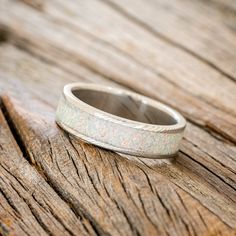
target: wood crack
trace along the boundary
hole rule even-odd
[[[193,143],[190,139],[184,138],[185,140],[198,149],[206,155],[213,159],[213,160],[219,164],[223,167],[225,168],[233,174],[236,174],[236,171],[235,171],[232,169],[226,166],[225,164],[218,160],[212,155],[204,150],[200,147],[199,146],[199,145]],[[228,158],[234,162],[236,162],[236,160],[231,157],[232,156],[227,155]]]
[[[49,228],[45,224],[42,220],[40,216],[36,210],[35,212],[35,210],[31,205],[29,201],[23,197],[21,195],[15,187],[16,186],[14,186],[11,184],[10,184],[12,188],[16,192],[20,199],[22,199],[28,207],[33,216],[34,216],[36,220],[39,224],[45,231],[47,234],[52,235],[52,234]],[[45,210],[44,207],[43,210]]]
[[[122,224],[129,230],[123,211],[125,211],[126,215],[135,228],[132,232],[138,231],[138,233],[148,232],[150,226],[155,233],[154,228],[158,229],[159,225],[158,218],[154,217],[157,227],[153,227],[150,221],[139,204],[135,205],[129,200],[127,193],[123,194],[123,190],[119,185],[118,181],[129,181],[124,183],[124,188],[126,188],[127,192],[131,191],[132,196],[132,200],[138,200],[138,195],[145,185],[149,190],[144,192],[150,201],[154,200],[158,194],[154,186],[162,180],[165,181],[158,174],[143,170],[141,171],[147,173],[146,179],[134,163],[128,162],[110,152],[100,150],[92,146],[71,140],[60,130],[55,125],[53,120],[45,115],[46,108],[42,108],[42,113],[34,110],[29,112],[27,104],[10,97],[8,101],[4,96],[4,104],[9,110],[9,114],[15,123],[24,142],[28,142],[27,146],[27,150],[35,155],[44,155],[34,157],[35,161],[42,166],[49,184],[54,189],[61,199],[66,199],[66,204],[73,208],[78,215],[85,216],[91,220],[100,234],[108,233],[106,229],[102,229],[103,223],[98,222],[97,216],[87,209],[86,202],[82,200],[81,196],[88,198],[95,194],[98,198],[98,202],[91,203],[88,199],[88,208],[92,204],[93,211],[98,211],[99,217],[105,213],[109,224],[113,227],[115,220],[117,220],[116,216],[120,214],[120,219],[119,223]],[[65,193],[60,187],[61,182],[56,180],[59,178],[57,168],[51,167],[50,155],[54,155],[54,166],[56,157],[63,168],[63,173],[69,173],[70,168],[73,167],[69,159],[78,157],[78,160],[74,159],[74,164],[80,173],[87,182],[79,186],[80,194],[74,194],[77,186],[74,184],[72,189],[66,189]],[[180,228],[183,223],[178,224],[176,217],[184,215],[179,207],[180,203],[177,200],[177,208],[168,202],[172,200],[169,195],[161,194],[158,198],[162,200],[159,205],[164,208],[163,213],[168,216],[160,220],[169,219],[173,231],[174,227],[187,231],[187,229]],[[107,186],[103,184],[105,190],[109,198],[106,198],[106,194],[99,187],[98,191],[107,201],[107,205],[102,203],[102,207],[107,206],[111,211],[100,208],[93,207],[99,203],[99,195],[93,191],[93,187],[90,181],[95,182],[97,174],[93,173],[95,166],[101,175],[100,183],[103,183],[103,178],[109,176],[110,178]],[[185,221],[193,235],[192,227],[195,227],[195,218]],[[34,117],[41,117],[35,125],[30,119]],[[120,234],[125,231],[119,227],[113,229]],[[191,199],[200,208],[202,203]],[[87,195],[81,194],[85,188]],[[175,187],[169,186],[166,189],[170,190]],[[177,211],[175,218],[173,214],[172,211]],[[138,190],[134,190],[133,186],[138,186]],[[144,222],[148,227],[140,224],[140,222]],[[217,216],[221,210],[214,212]],[[86,161],[87,170],[83,167],[85,164]],[[41,132],[42,128],[47,133]],[[52,150],[48,146],[50,142]],[[161,193],[166,190],[160,189]],[[28,117],[29,113],[33,117]],[[127,170],[127,175],[123,175]],[[91,175],[89,180],[88,173]],[[162,187],[165,188],[165,182]],[[130,184],[131,188],[127,188]],[[51,138],[49,143],[48,138]],[[115,171],[117,167],[119,170]],[[102,214],[99,213],[103,210]]]
[[[12,174],[8,169],[7,171],[7,169],[1,162],[0,165],[11,177],[12,175],[12,179],[13,177],[17,183],[26,191],[28,191],[28,190],[17,178],[13,175]]]
[[[190,156],[190,155],[183,151],[179,151],[182,153],[193,161],[200,165],[201,166],[205,169],[210,173],[219,179],[225,184],[231,188],[235,191],[236,191],[236,188],[227,182],[226,182],[224,178],[218,175],[216,174],[218,173],[216,173],[209,169],[209,168],[199,161],[198,161]],[[214,188],[216,187],[210,183]],[[218,189],[217,191],[219,191]]]
[[[149,215],[145,207],[145,205],[142,199],[141,194],[142,193],[138,192],[138,198],[140,202],[144,213],[149,220],[152,224],[154,227],[158,229],[158,227],[154,222],[153,220]]]
[[[5,117],[12,134],[23,154],[23,155],[27,160],[30,164],[30,155],[21,137],[15,126],[13,121],[12,121],[11,117],[8,112],[6,107],[5,107],[4,103],[1,103],[1,108]],[[57,188],[53,183],[49,181],[47,174],[45,172],[42,176],[42,173],[36,170],[45,180],[49,185],[57,194],[71,209],[73,208],[70,202],[67,201],[60,193]],[[87,219],[90,223],[94,231],[97,235],[100,235],[101,231],[97,229],[97,226],[93,223],[91,219],[87,218],[83,213],[78,211],[78,209],[73,209],[74,214],[76,211],[76,216],[80,218],[83,217]],[[36,166],[32,165],[30,166],[36,167],[37,165]],[[67,178],[64,175],[65,179]],[[57,161],[56,159],[56,162],[58,165]],[[48,231],[47,229],[47,233],[49,233]],[[45,177],[46,175],[46,179]]]
[[[23,142],[19,133],[19,132],[15,126],[13,121],[10,116],[6,108],[4,103],[2,101],[0,104],[0,108],[3,113],[3,114],[10,129],[12,134],[13,135],[16,142],[21,151],[23,156],[29,161],[30,160],[30,156]],[[1,96],[0,99],[1,101]]]
[[[21,214],[20,213],[13,203],[2,189],[3,188],[0,188],[0,192],[4,197],[8,203],[14,211],[16,213],[16,217],[19,217]],[[3,178],[1,176],[0,178],[2,182],[5,182]]]
[[[206,228],[207,229],[209,229],[208,226],[205,221],[202,215],[199,211],[197,211],[200,218],[203,224]]]
[[[8,28],[5,26],[3,26],[0,22],[0,44],[5,43],[9,40],[10,33],[9,32]]]

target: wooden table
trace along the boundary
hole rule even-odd
[[[5,235],[165,235],[236,235],[236,76],[236,2],[232,0],[148,0],[89,0],[83,1],[43,0],[2,0],[0,4],[0,77],[1,104],[0,121],[0,234]],[[181,112],[188,119],[188,124],[178,157],[170,160],[149,160],[124,156],[83,143],[64,132],[55,124],[54,117],[56,105],[64,83],[80,81],[124,87],[166,103]]]

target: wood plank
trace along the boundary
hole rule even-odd
[[[188,93],[198,96],[199,101],[202,98],[221,109],[225,109],[234,114],[236,113],[234,104],[236,100],[236,95],[231,97],[222,90],[221,83],[224,82],[224,88],[233,93],[236,91],[236,85],[223,76],[216,72],[211,68],[199,62],[181,50],[177,50],[161,40],[151,35],[124,18],[108,7],[96,1],[83,3],[65,5],[63,1],[55,0],[50,3],[45,5],[44,13],[48,14],[60,22],[65,22],[63,23],[75,30],[77,29],[85,33],[89,36],[110,46],[112,46],[124,53],[125,55],[130,56],[130,60],[134,59],[143,66],[159,75],[164,77],[163,79],[168,80]],[[127,37],[120,33],[126,31],[130,32]],[[94,4],[94,8],[89,7],[90,4]],[[219,93],[222,93],[221,99],[219,99]],[[225,108],[231,104],[231,108]],[[215,95],[217,90],[218,97]],[[99,11],[93,10],[98,8]],[[98,17],[101,20],[97,21]]]
[[[96,9],[102,9],[109,16],[104,20],[98,22],[112,22],[115,20],[123,25],[123,30],[129,28],[129,32],[133,34],[129,42],[133,45],[137,45],[134,50],[120,49],[129,41],[125,41],[109,38],[113,45],[110,45],[94,37],[89,30],[101,29],[99,36],[106,35],[107,30],[107,25],[96,27],[82,18],[85,16],[80,18],[81,25],[76,17],[78,25],[72,27],[70,23],[72,19],[65,21],[68,17],[59,18],[58,14],[62,15],[57,8],[53,9],[57,12],[57,18],[52,20],[53,15],[45,16],[46,8],[43,12],[33,11],[20,4],[18,5],[14,3],[5,11],[12,17],[1,17],[3,23],[11,33],[12,40],[17,44],[32,52],[55,61],[63,67],[70,68],[74,65],[73,71],[76,70],[76,63],[80,63],[106,77],[154,98],[165,102],[179,110],[191,121],[215,132],[235,142],[236,133],[235,126],[236,122],[235,113],[235,84],[219,73],[194,59],[190,59],[189,55],[177,49],[171,48],[165,43],[157,39],[132,23],[117,14],[112,21],[115,11],[109,14],[110,8],[97,3]],[[143,53],[153,51],[153,45],[161,49],[163,46],[167,50],[165,54],[161,54],[167,63],[159,62],[155,62],[154,66],[160,66],[162,72],[153,71],[153,68],[147,68],[147,65],[137,61],[141,52],[137,50],[145,44],[145,49],[141,49]],[[173,55],[182,55],[182,59],[177,61],[183,62],[180,64],[166,59],[166,55],[170,55],[173,59]],[[71,60],[68,64],[64,65],[58,55]],[[188,69],[183,71],[183,63],[189,63]],[[151,54],[141,58],[150,58],[148,62],[153,61]],[[199,86],[203,81],[201,83],[201,77],[205,81],[203,86]],[[78,28],[82,25],[86,26],[87,31],[83,28]],[[117,32],[121,31],[115,24],[115,28]],[[70,38],[70,44],[64,43]],[[147,50],[147,45],[151,45],[152,47]],[[203,69],[197,70],[193,70],[194,67]],[[190,73],[194,71],[191,75],[186,76],[186,73]],[[24,24],[20,31],[17,29]],[[191,91],[186,91],[183,86]],[[170,77],[167,73],[173,73]],[[171,64],[171,68],[166,67]],[[24,18],[21,16],[28,16]],[[140,40],[140,42],[133,41]]]
[[[141,46],[146,38],[156,46],[156,42],[137,28],[122,20],[105,5],[95,1],[97,7],[105,16],[98,28],[103,32],[96,35],[91,34],[96,27],[95,23],[88,20],[85,13],[92,13],[86,10],[86,4],[79,9],[84,9],[79,17],[75,14],[65,14],[57,5],[44,4],[41,13],[19,4],[13,12],[12,19],[3,18],[2,24],[8,37],[8,42],[15,44],[18,48],[5,44],[0,46],[0,69],[1,91],[12,89],[12,94],[3,99],[11,120],[19,131],[18,136],[28,153],[32,163],[40,168],[56,191],[64,200],[70,203],[76,215],[85,215],[98,233],[126,234],[201,235],[233,235],[236,221],[235,186],[235,167],[236,147],[211,131],[217,131],[221,135],[229,137],[225,128],[231,129],[229,138],[231,141],[235,130],[233,101],[230,105],[225,105],[231,96],[224,98],[220,106],[216,100],[217,109],[202,92],[203,99],[193,94],[199,89],[193,85],[194,93],[188,94],[174,83],[170,83],[162,75],[154,76],[144,59],[137,62],[137,52],[128,54],[122,49],[123,41],[115,42],[119,37],[112,39],[107,32],[109,28],[105,25],[106,18],[113,25],[118,35],[127,28],[132,35],[139,36]],[[176,160],[160,162],[121,156],[99,149],[76,140],[58,129],[54,123],[54,111],[58,96],[64,83],[77,80],[77,75],[79,80],[109,83],[114,80],[135,90],[166,102],[170,96],[177,95],[176,101],[171,101],[176,108],[184,112],[190,120],[203,126],[205,130],[189,122],[180,154]],[[220,86],[227,91],[228,84],[226,76],[220,77],[222,81],[213,76],[214,82],[218,81],[214,91],[218,92]],[[26,19],[22,21],[18,15],[19,5],[24,9],[19,11],[27,15],[32,13],[31,24]],[[149,87],[143,83],[142,76],[148,76]],[[160,94],[155,94],[159,85],[164,86]],[[211,124],[204,116],[212,117]],[[121,30],[114,22],[121,23]],[[70,45],[64,44],[69,37]],[[49,31],[39,27],[43,24]],[[192,113],[193,105],[198,105]],[[232,123],[221,126],[227,121]],[[79,24],[72,25],[73,20]],[[21,89],[22,84],[27,90]],[[115,22],[111,19],[115,15]],[[230,91],[235,92],[233,86]],[[106,38],[112,43],[107,43]],[[210,126],[211,130],[205,129]],[[209,87],[211,83],[207,80]],[[70,8],[65,8],[70,12]]]
[[[94,82],[112,86],[121,87],[117,84],[89,70],[81,65],[77,63],[74,72],[72,68],[69,64],[69,69],[64,69],[59,67],[54,63],[39,57],[27,53],[20,49],[8,44],[2,44],[0,47],[0,76],[3,80],[0,89],[9,90],[15,91],[17,87],[24,87],[33,94],[40,98],[43,93],[45,95],[41,99],[46,103],[56,106],[58,102],[63,86],[68,83],[79,82],[85,82],[85,81],[89,83]],[[63,63],[64,65],[68,62],[68,58],[62,58],[64,59]]]
[[[69,205],[61,199],[45,180],[24,158],[11,133],[1,111],[0,112],[0,234],[3,235],[59,235],[96,235],[89,221],[83,217],[77,215],[71,210]]]
[[[9,117],[14,124],[19,133],[19,137],[27,150],[32,163],[42,170],[48,181],[66,201],[70,203],[76,213],[82,213],[91,220],[101,234],[108,233],[115,235],[134,234],[151,235],[155,234],[168,235],[201,235],[207,233],[217,235],[234,233],[231,229],[218,218],[233,226],[235,219],[234,204],[222,203],[221,208],[225,209],[224,215],[211,212],[179,187],[174,185],[161,175],[144,166],[113,153],[92,146],[75,139],[62,131],[54,123],[54,110],[37,100],[32,98],[28,95],[19,97],[11,96],[3,96],[3,102],[8,112]],[[205,185],[209,192],[212,191],[211,204],[214,204],[213,197],[223,199],[220,195],[209,186]],[[193,174],[192,175],[193,182],[197,183]],[[202,187],[203,195],[207,193]],[[209,199],[208,195],[205,200]]]
[[[236,43],[235,39],[236,35],[235,27],[236,21],[236,17],[235,4],[231,1],[222,1],[218,0],[212,1],[187,1],[175,0],[170,2],[159,0],[149,1],[147,5],[145,0],[125,2],[127,1],[107,0],[103,1],[131,20],[156,36],[163,39],[170,44],[187,52],[192,55],[197,59],[212,67],[232,80],[236,80],[235,71],[236,73],[235,66],[236,57],[233,49],[236,47]]]
[[[185,138],[182,143],[181,151],[182,153],[172,165],[163,165],[159,166],[157,162],[139,160],[153,170],[163,175],[196,198],[203,204],[231,224],[234,224],[235,206],[235,181],[235,167],[236,148],[230,144],[228,144],[214,137],[209,133],[201,129],[194,125],[189,123],[185,134]],[[53,77],[57,78],[56,69],[55,65],[48,65],[26,53],[6,44],[0,50],[5,59],[1,64],[0,69],[5,74],[4,78],[12,77],[17,82],[17,76],[25,80],[18,79],[25,87],[30,86],[32,91],[37,91],[37,96],[41,99],[45,100],[54,107],[57,103],[56,99],[52,99],[52,94],[58,98],[62,84],[60,79],[53,82]],[[41,79],[39,84],[37,80],[33,83],[34,73],[35,68],[37,68],[38,75]],[[70,80],[70,74],[64,74],[66,79]],[[23,89],[19,86],[16,90],[16,94]],[[49,77],[55,85],[50,86]],[[43,99],[39,94],[44,94]],[[10,89],[14,92],[14,87]],[[15,70],[11,70],[12,66]],[[50,93],[48,89],[50,88]],[[224,206],[222,210],[222,205]]]
[[[49,2],[52,4],[45,4],[44,13],[59,22],[63,22],[73,29],[81,31],[85,33],[89,36],[101,41],[109,46],[112,46],[133,58],[148,69],[155,71],[169,79],[174,83],[191,93],[196,93],[196,95],[203,97],[210,102],[214,92],[210,92],[206,85],[212,81],[211,87],[212,91],[216,89],[220,92],[221,88],[218,86],[222,80],[226,82],[225,86],[230,87],[234,84],[230,82],[223,76],[221,77],[219,73],[214,73],[214,70],[195,60],[193,57],[189,56],[181,50],[177,50],[161,40],[154,37],[123,17],[113,10],[103,4],[95,1],[83,3],[66,4],[66,6],[63,1],[57,0]],[[120,33],[125,31],[125,29],[129,32],[128,36]],[[89,7],[91,3],[94,4],[94,8]],[[184,63],[187,69],[183,68],[183,63]],[[218,101],[216,96],[213,101]],[[203,82],[205,82],[206,86],[202,86]],[[93,10],[95,9],[99,9],[99,11]],[[153,47],[156,50],[153,52]],[[217,105],[221,103],[220,100]],[[225,96],[223,99],[227,99]],[[228,102],[231,103],[230,99]]]

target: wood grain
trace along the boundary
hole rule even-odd
[[[151,235],[160,234],[184,235],[195,234],[199,235],[209,232],[216,234],[226,234],[232,232],[228,226],[220,221],[221,215],[217,217],[184,191],[170,182],[161,175],[134,161],[130,161],[115,154],[84,143],[75,139],[62,131],[55,125],[53,109],[29,97],[14,97],[3,96],[3,102],[9,117],[14,124],[20,138],[29,155],[32,163],[42,170],[49,182],[62,198],[69,202],[77,214],[83,214],[89,219],[100,234],[112,234],[116,235],[131,234]],[[227,217],[227,210],[234,217],[233,208],[225,202],[220,207],[228,207],[224,214],[224,218],[230,226],[236,220]],[[212,221],[218,223],[213,226],[205,225]],[[210,193],[210,187],[205,186]],[[168,221],[168,228],[165,226]],[[201,190],[205,193],[205,188]],[[37,122],[34,121],[37,116]],[[185,210],[191,208],[191,211]]]
[[[151,235],[235,235],[236,221],[236,128],[236,113],[235,54],[235,7],[232,1],[211,0],[207,1],[139,1],[91,0],[66,3],[60,0],[44,1],[32,0],[14,1],[10,0],[0,3],[0,94],[4,116],[0,112],[0,234],[9,235]],[[86,144],[62,131],[54,122],[55,110],[62,87],[67,83],[76,81],[99,83],[126,88],[139,92],[168,104],[180,111],[188,120],[188,124],[178,157],[176,159],[156,161],[117,154]]]
[[[66,13],[70,11],[70,16],[76,16],[69,9],[64,13],[54,8],[53,15],[47,14],[46,7],[44,11],[33,11],[27,8],[22,4],[12,4],[8,0],[7,9],[1,17],[2,23],[9,30],[10,38],[19,46],[51,61],[55,61],[63,67],[68,68],[67,63],[82,64],[101,75],[107,78],[129,87],[134,90],[164,102],[179,110],[191,121],[201,126],[212,130],[234,142],[236,137],[235,130],[236,119],[235,103],[236,99],[235,95],[236,85],[226,77],[215,70],[193,58],[188,54],[183,52],[179,49],[174,48],[153,36],[134,24],[104,5],[97,3],[95,9],[100,9],[103,15],[111,18],[101,18],[100,23],[115,21],[113,27],[108,29],[114,29],[110,36],[117,34],[115,30],[119,31],[123,29],[124,33],[128,28],[132,37],[121,39],[114,38],[109,39],[109,43],[99,38],[105,35],[107,25],[97,25],[93,22],[86,23],[83,17],[70,19]],[[120,43],[131,45],[137,45],[131,50],[126,50]],[[70,58],[71,62],[65,63],[60,63],[61,57]],[[89,31],[89,27],[92,29],[100,29],[102,33],[96,32],[96,36]],[[81,13],[90,14],[84,10],[90,8],[85,6]],[[72,20],[76,20],[76,26],[70,23]],[[153,53],[153,47],[157,48],[157,53]],[[149,68],[153,62],[156,68]],[[70,43],[66,44],[67,39],[70,38]],[[124,28],[120,29],[115,27],[116,25]],[[25,26],[19,31],[19,26]],[[83,27],[79,27],[80,20]],[[73,10],[77,6],[71,6]],[[220,85],[224,82],[224,88]],[[84,6],[80,3],[79,7]],[[50,3],[48,8],[50,11]],[[149,61],[144,62],[144,59]],[[86,32],[84,28],[86,25]]]
[[[235,2],[231,1],[222,1],[218,0],[208,1],[185,1],[177,0],[169,2],[160,0],[150,1],[148,5],[144,0],[136,1],[130,1],[127,3],[124,1],[111,0],[103,1],[132,21],[139,25],[157,37],[162,39],[171,45],[184,51],[190,54],[198,60],[213,68],[230,79],[235,80],[235,68],[234,64],[236,59],[235,54],[231,49],[236,47],[235,38],[236,34],[235,27],[236,19]]]
[[[162,164],[160,167],[157,162],[152,163],[151,161],[145,163],[141,158],[140,161],[156,172],[163,175],[196,198],[209,209],[210,209],[233,226],[235,221],[235,176],[234,172],[235,168],[235,157],[236,150],[233,146],[215,138],[209,133],[201,129],[194,125],[189,123],[186,131],[181,150],[182,154],[178,158],[176,162],[170,165]],[[25,80],[21,82],[26,86],[30,83],[31,91],[37,91],[36,96],[45,101],[55,108],[56,105],[51,98],[52,94],[57,98],[60,92],[59,90],[63,81],[58,80],[56,85],[54,81],[54,89],[46,90],[46,84],[49,78],[53,79],[56,67],[42,62],[35,58],[31,60],[31,56],[26,53],[7,45],[2,48],[1,52],[5,57],[5,61],[1,63],[3,65],[1,70],[7,78],[11,77],[16,78],[17,75],[23,74]],[[32,72],[33,68],[44,68],[42,71],[38,70],[38,76],[44,78],[41,80],[42,86],[45,82],[45,85],[40,87],[37,82],[32,82]],[[11,61],[15,69],[10,71],[7,67]],[[14,58],[9,56],[14,50]],[[21,94],[28,94],[23,90]],[[44,93],[43,99],[39,95]],[[17,63],[22,60],[25,63]],[[20,86],[16,90],[22,90]],[[7,57],[10,61],[6,60]]]
[[[1,111],[0,114],[0,195],[0,234],[5,235],[11,234],[18,235],[46,235],[50,234],[57,235],[96,235],[89,221],[80,216],[75,214],[70,208],[56,193],[34,167],[30,166],[23,156],[12,135]]]

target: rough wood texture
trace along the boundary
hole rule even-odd
[[[156,37],[109,7],[103,3],[95,1],[77,4],[68,4],[64,6],[63,3],[45,4],[43,11],[37,11],[25,6],[21,3],[13,3],[7,0],[3,13],[0,17],[2,24],[15,44],[41,57],[59,64],[66,69],[73,64],[80,63],[105,77],[162,101],[181,111],[192,122],[210,129],[236,143],[235,119],[236,86],[234,82],[224,75],[203,62],[182,50],[174,47],[168,43]],[[130,32],[126,37],[126,31]],[[70,43],[66,43],[69,37]],[[89,7],[93,3],[93,8]]]
[[[96,234],[88,221],[73,212],[70,208],[67,203],[62,200],[39,173],[25,160],[9,129],[1,111],[0,112],[0,194],[0,216],[1,222],[0,229],[0,233],[4,235],[12,234],[21,235],[46,235],[50,234],[57,235],[72,235],[70,234],[92,235]]]
[[[235,235],[236,219],[236,147],[236,104],[235,63],[235,5],[233,1],[210,0],[206,1],[114,1],[116,0],[65,2],[60,0],[44,1],[9,1],[1,2],[0,27],[0,94],[5,118],[0,113],[0,234],[63,235],[97,235]],[[103,150],[75,139],[58,128],[54,121],[55,109],[63,84],[75,81],[82,81],[109,84],[115,86],[127,87],[171,105],[183,113],[189,120],[179,156],[175,160],[157,161],[140,159],[124,156]],[[10,123],[10,131],[5,119]]]
[[[145,165],[141,165],[135,160],[128,160],[110,152],[99,149],[74,139],[59,129],[54,122],[54,110],[29,97],[11,96],[2,96],[4,105],[9,114],[9,118],[14,124],[20,138],[33,164],[37,166],[46,176],[48,180],[61,197],[69,203],[77,214],[83,214],[89,219],[100,234],[110,234],[119,235],[128,234],[153,235],[157,234],[166,235],[174,235],[203,234],[209,230],[212,234],[221,233],[227,234],[231,230],[224,224],[212,213],[179,187],[174,185],[158,173],[158,169],[168,171],[164,164],[160,163],[160,167],[156,167],[154,171]],[[227,197],[223,198],[208,185],[201,187],[203,194],[209,194],[205,199],[209,204],[215,205],[214,200],[219,202],[218,196],[225,203],[220,206],[225,208],[223,220],[233,227],[235,222],[235,213],[232,207],[233,203]],[[197,176],[192,175],[193,181],[189,180],[188,185],[194,184],[198,188]],[[183,176],[185,175],[183,167],[179,167]],[[212,228],[210,221],[217,223]],[[180,176],[181,181],[187,180]],[[222,214],[216,213],[221,219]],[[37,116],[37,123],[33,121]],[[215,198],[210,201],[206,198]],[[168,222],[169,227],[165,227]]]

